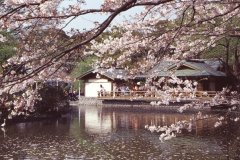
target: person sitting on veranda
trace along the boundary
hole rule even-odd
[[[130,94],[130,90],[128,86],[126,86],[125,89],[125,95],[129,95]]]
[[[100,96],[104,96],[106,91],[104,87],[100,84]]]
[[[128,86],[124,86],[120,87],[121,96],[122,95],[128,95],[129,94],[129,90]]]
[[[135,91],[139,91],[139,88],[136,84],[133,89]]]
[[[138,95],[139,87],[138,85],[135,85],[133,89],[133,91],[132,95],[134,96],[138,96],[139,94]]]

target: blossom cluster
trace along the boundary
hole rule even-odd
[[[189,132],[191,132],[193,128],[193,122],[191,121],[182,120],[184,121],[179,121],[175,123],[170,125],[171,126],[163,126],[149,125],[145,125],[145,129],[146,129],[153,133],[154,132],[160,133],[159,140],[162,142],[169,140],[177,136],[177,134],[179,134],[183,132],[181,131],[186,129]]]

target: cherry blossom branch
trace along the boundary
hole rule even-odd
[[[137,0],[132,0],[126,3],[118,9],[105,20],[100,26],[99,30],[96,32],[90,37],[78,44],[68,49],[53,57],[47,62],[43,65],[39,67],[32,72],[18,79],[18,80],[19,81],[14,84],[20,83],[25,80],[29,78],[34,77],[38,73],[46,68],[50,65],[55,64],[53,63],[57,61],[61,58],[72,51],[88,43],[97,37],[108,27],[111,22],[117,15],[123,11],[133,3],[137,2],[135,1]],[[15,82],[13,81],[8,81],[8,83],[11,82]],[[13,85],[12,83],[11,85]]]

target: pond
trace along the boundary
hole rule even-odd
[[[189,112],[185,113],[169,112],[158,110],[134,110],[130,108],[119,109],[115,109],[90,106],[74,106],[73,111],[67,115],[57,120],[49,120],[21,123],[8,125],[0,130],[0,159],[64,159],[68,160],[73,159],[92,159],[97,160],[102,159],[106,160],[113,159],[134,159],[146,160],[161,159],[183,160],[190,159],[198,160],[213,159],[219,159],[223,160],[234,159],[240,159],[240,121],[232,121],[231,118],[225,120],[222,126],[218,127],[214,127],[215,122],[217,121],[219,116],[225,116],[225,112],[208,112],[202,114],[208,114],[210,118],[199,120],[194,122],[194,126],[192,132],[183,132],[176,135],[178,136],[162,143],[159,139],[159,133],[153,133],[145,129],[145,125],[170,125],[182,120],[188,120],[193,117],[193,113]],[[226,115],[232,117],[239,116],[239,112],[233,112]]]

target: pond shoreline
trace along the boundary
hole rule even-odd
[[[179,112],[179,108],[183,106],[185,104],[191,103],[193,101],[187,100],[179,102],[170,102],[170,104],[168,105],[160,104],[162,105],[151,105],[149,101],[137,100],[130,101],[126,100],[100,100],[97,98],[81,97],[79,100],[70,102],[70,105],[77,106],[95,106],[110,110],[123,110],[127,111],[128,109],[138,111],[138,110],[153,111],[173,112]],[[205,106],[203,107],[196,107],[189,108],[186,110],[192,112],[205,111],[213,111],[213,109],[209,106]],[[218,109],[216,111],[221,111],[224,109]],[[183,113],[185,112],[184,110]]]
[[[102,108],[106,110],[121,110],[127,112],[130,110],[136,112],[140,111],[144,111],[149,112],[147,111],[162,112],[176,112],[181,113],[179,109],[185,104],[186,104],[190,103],[196,100],[184,100],[180,102],[170,102],[169,105],[159,104],[161,105],[153,105],[152,106],[151,101],[138,100],[136,99],[131,101],[129,100],[121,100],[117,99],[113,100],[101,100],[97,98],[89,97],[80,97],[80,99],[76,101],[72,101],[71,100],[70,105],[77,106],[96,106]],[[233,106],[228,105],[230,106],[226,107],[227,106],[221,107],[214,108],[214,106],[193,107],[188,108],[182,112],[182,115],[183,114],[188,112],[189,113],[196,113],[200,111],[203,112],[224,112],[229,111],[227,110]]]
[[[183,100],[180,102],[170,102],[169,105],[162,104],[160,105],[152,105],[151,102],[153,101],[149,101],[138,99],[131,100],[119,99],[104,100],[93,97],[81,97],[79,100],[75,101],[70,101],[70,104],[73,105],[89,105],[106,106],[108,105],[113,106],[181,106],[185,104],[190,103],[197,100]]]
[[[24,116],[26,115],[21,115],[10,118],[11,119],[1,116],[0,119],[0,123],[1,125],[4,121],[5,118],[6,120],[7,125],[9,125],[17,123],[31,122],[35,121],[39,121],[51,119],[57,119],[63,117],[67,114],[71,112],[72,110],[72,106],[69,105],[69,106],[68,110],[60,111],[54,111],[46,113],[33,113],[32,115]]]
[[[121,106],[155,106],[160,106],[158,105],[151,105],[151,102],[153,101],[149,101],[138,99],[129,100],[123,99],[110,99],[104,100],[93,97],[80,97],[80,99],[76,101],[70,101],[70,104],[73,105],[91,105],[104,106],[108,105]],[[183,100],[180,102],[170,102],[170,105],[175,105],[182,106],[183,104],[190,103],[196,100]]]

